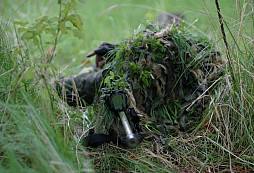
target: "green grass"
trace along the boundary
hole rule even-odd
[[[240,1],[220,1],[222,14],[225,20],[224,26],[227,38],[229,57],[233,64],[232,74],[227,68],[222,82],[212,99],[209,110],[202,122],[192,134],[183,134],[167,139],[171,142],[166,146],[155,144],[148,140],[136,149],[130,150],[125,150],[111,145],[87,152],[82,146],[77,145],[80,135],[78,128],[83,125],[79,120],[82,112],[70,108],[57,99],[53,99],[47,76],[43,78],[43,70],[39,68],[37,74],[31,76],[30,72],[36,59],[43,58],[39,52],[38,48],[31,43],[25,42],[25,47],[14,32],[13,21],[23,21],[34,22],[37,18],[45,15],[52,16],[58,16],[58,7],[56,1],[50,0],[39,1],[27,0],[2,0],[0,4],[1,23],[0,38],[0,84],[1,88],[0,115],[0,172],[87,172],[94,168],[96,172],[122,171],[145,172],[177,172],[191,170],[199,172],[208,172],[209,170],[217,172],[226,171],[249,171],[254,169],[254,110],[254,92],[253,23],[253,13],[251,9],[252,0]],[[155,21],[157,14],[163,11],[184,13],[186,21],[196,27],[196,33],[207,35],[215,41],[226,59],[226,49],[223,43],[214,1],[202,0],[193,1],[185,0],[162,0],[158,1],[146,0],[141,1],[129,0],[124,2],[120,1],[111,1],[87,0],[78,3],[77,10],[83,20],[85,39],[81,40],[73,37],[72,33],[63,35],[57,45],[57,53],[52,62],[57,68],[55,74],[65,69],[60,75],[66,75],[70,74],[69,68],[64,68],[69,65],[73,75],[81,70],[80,63],[85,59],[85,55],[94,49],[102,42],[117,43],[129,37],[138,26],[148,20]],[[52,38],[44,37],[44,42]],[[55,77],[54,73],[50,73],[51,77]],[[108,7],[115,7],[109,11]]]
[[[61,130],[55,125],[49,122],[49,117],[48,113],[42,105],[42,100],[39,99],[35,102],[26,96],[21,93],[19,97],[23,97],[22,103],[16,104],[8,104],[6,107],[4,103],[1,103],[1,107],[5,106],[5,114],[2,118],[1,140],[1,147],[2,151],[1,158],[1,172],[35,172],[69,172],[78,171],[78,165],[75,161],[75,155],[73,150],[68,146],[61,133]]]
[[[43,80],[33,80],[26,78],[26,73],[30,66],[29,55],[23,55],[17,58],[11,50],[13,45],[11,38],[6,31],[7,25],[7,21],[2,21],[1,26],[1,52],[0,56],[1,60],[1,81],[0,120],[0,135],[1,139],[0,144],[0,172],[69,172],[91,171],[89,162],[85,157],[81,157],[76,153],[87,153],[82,149],[78,149],[76,146],[75,140],[70,140],[70,128],[67,128],[58,121],[56,114],[61,115],[62,119],[65,119],[66,115],[59,107],[60,105],[49,97],[46,87],[42,84]]]

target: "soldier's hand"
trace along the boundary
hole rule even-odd
[[[104,44],[106,45],[102,45],[98,48],[88,54],[87,57],[90,57],[96,55],[96,67],[101,68],[103,67],[105,63],[105,59],[102,57],[105,55],[111,50],[112,50],[112,46],[109,44]]]

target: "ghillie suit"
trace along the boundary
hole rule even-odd
[[[223,73],[225,63],[221,56],[220,52],[216,51],[211,41],[204,37],[195,36],[189,32],[189,30],[182,25],[177,27],[172,25],[163,29],[158,26],[149,26],[145,31],[137,33],[114,49],[109,53],[115,55],[113,60],[107,64],[108,71],[110,71],[109,75],[104,80],[105,85],[102,90],[122,90],[128,96],[129,106],[134,108],[138,115],[142,115],[143,119],[141,123],[148,129],[154,129],[164,134],[172,134],[179,130],[188,131],[195,128],[207,107],[213,90],[219,81],[220,77]],[[102,122],[110,122],[109,118],[105,118],[105,114],[101,114],[103,119]]]
[[[141,122],[138,120],[131,124],[133,128],[143,132],[152,131],[164,135],[173,134],[177,134],[179,130],[184,131],[189,131],[196,127],[208,106],[209,101],[214,89],[220,80],[220,77],[223,73],[223,68],[225,63],[221,56],[220,52],[216,51],[211,41],[204,37],[195,36],[189,32],[189,30],[182,25],[178,26],[171,25],[163,29],[158,26],[149,26],[144,31],[139,32],[120,44],[111,46],[113,49],[108,52],[105,56],[107,62],[104,72],[104,77],[99,94],[93,106],[99,111],[95,113],[96,123],[95,132],[111,133],[113,129],[119,137],[125,133],[121,129],[121,124],[114,112],[109,109],[107,97],[113,91],[120,91],[126,94],[128,98],[128,107],[126,113],[129,118],[136,118],[128,115],[128,111],[133,110],[141,118]],[[82,88],[78,88],[79,97],[86,97],[82,92]],[[71,85],[73,80],[69,79],[65,80]],[[83,74],[84,77],[91,75],[92,74]],[[98,76],[99,81],[103,78]],[[107,57],[109,57],[110,61],[107,61]],[[141,126],[137,126],[137,121]]]

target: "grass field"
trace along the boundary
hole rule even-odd
[[[107,1],[103,0],[80,0],[73,7],[73,12],[81,17],[84,26],[80,29],[84,36],[74,37],[72,28],[56,40],[49,34],[43,34],[40,40],[43,44],[36,44],[36,41],[22,39],[19,27],[28,22],[24,28],[35,24],[41,16],[55,17],[59,16],[59,6],[56,0],[1,0],[0,5],[0,51],[0,85],[1,89],[0,94],[0,172],[124,172],[241,172],[250,172],[254,170],[254,97],[253,18],[254,5],[252,0],[233,0],[219,1],[222,14],[224,18],[224,27],[226,35],[227,48],[223,39],[216,8],[214,1],[206,0],[160,0],[156,1],[148,0]],[[67,106],[59,106],[58,103],[62,101],[50,99],[53,94],[48,83],[52,76],[64,76],[78,73],[81,69],[80,64],[85,60],[88,53],[96,48],[101,42],[118,43],[129,37],[142,24],[157,22],[157,16],[163,12],[176,13],[183,13],[186,24],[195,34],[204,35],[212,39],[225,58],[230,62],[227,66],[221,85],[217,90],[210,104],[208,113],[198,128],[192,134],[182,134],[177,137],[172,137],[169,145],[171,149],[166,156],[162,154],[163,147],[157,149],[157,153],[151,152],[151,144],[148,140],[136,149],[126,150],[110,145],[103,148],[88,150],[78,144],[79,136],[75,124],[80,124],[81,111]],[[45,56],[56,43],[55,55],[52,60]],[[73,28],[73,24],[69,22],[65,25]],[[87,66],[95,64],[93,58]],[[70,2],[63,0],[62,3]]]
[[[146,24],[148,20],[156,24],[158,14],[165,12],[176,13],[180,13],[184,14],[184,19],[191,25],[195,26],[200,31],[211,38],[220,39],[218,28],[218,23],[216,9],[213,2],[200,0],[194,1],[183,0],[179,1],[175,0],[163,0],[157,1],[145,0],[141,1],[129,0],[124,2],[122,1],[100,1],[86,0],[78,3],[77,11],[83,20],[84,26],[83,30],[85,37],[85,39],[74,38],[72,33],[62,37],[58,45],[57,51],[57,55],[54,59],[54,63],[62,67],[66,66],[68,64],[76,72],[80,70],[79,65],[85,59],[87,54],[96,48],[100,44],[103,42],[118,43],[129,37],[140,24]],[[11,0],[13,1],[3,1],[1,6],[3,9],[1,12],[5,19],[26,21],[33,22],[38,18],[42,16],[56,16],[58,13],[58,7],[56,2],[51,0],[38,2],[30,0],[20,1]],[[235,12],[236,4],[234,1],[228,1],[226,2],[221,2],[222,12],[228,20],[233,20],[236,16]],[[239,1],[239,6],[240,8],[244,2]]]

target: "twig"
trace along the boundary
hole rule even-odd
[[[190,104],[186,110],[186,111],[190,111],[188,110],[193,106],[195,102],[199,100],[205,93],[211,89],[214,85],[218,83],[218,81],[222,79],[222,77],[221,77],[218,79],[208,88],[195,100]]]
[[[236,84],[234,69],[232,63],[230,56],[228,43],[226,37],[225,31],[224,29],[223,18],[220,11],[220,7],[218,1],[219,0],[215,0],[215,2],[217,10],[219,20],[220,26],[220,27],[222,34],[223,39],[226,49],[226,54],[229,64],[229,66],[231,74],[234,84]]]
[[[56,34],[54,45],[52,51],[53,52],[55,52],[58,41],[58,39],[60,31],[61,16],[62,6],[62,1],[60,0],[58,0],[59,4],[59,17],[57,29],[57,36]],[[50,53],[48,62],[49,64],[52,60],[54,56],[54,54],[55,53],[51,54]]]
[[[6,74],[15,70],[17,66],[13,68],[12,69],[5,72],[1,74],[0,73],[0,77]]]

